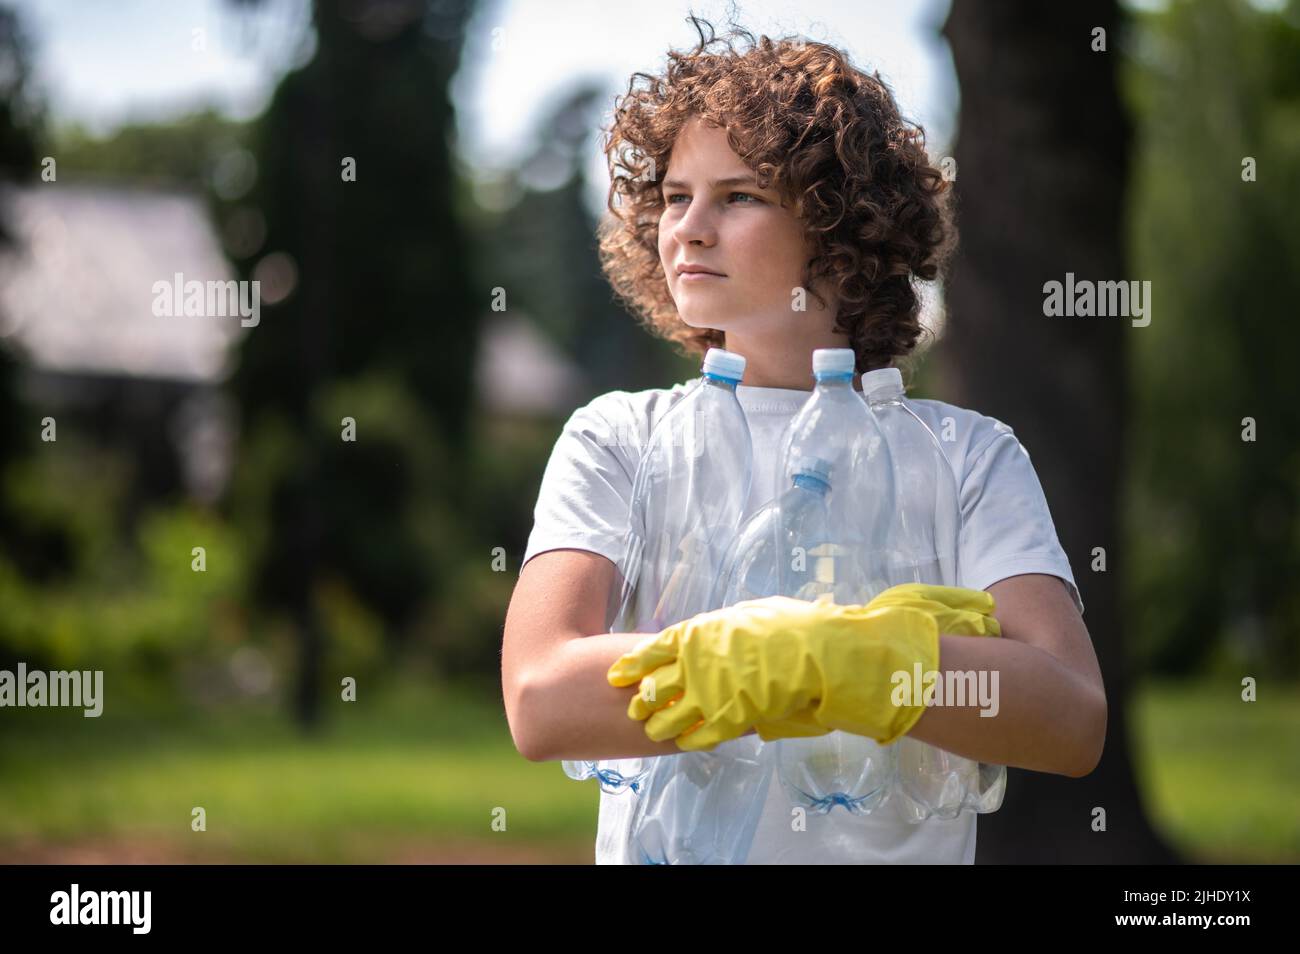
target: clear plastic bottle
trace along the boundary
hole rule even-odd
[[[889,585],[917,582],[956,586],[958,577],[957,558],[960,517],[956,479],[939,442],[928,426],[905,404],[901,375],[897,368],[885,368],[863,374],[863,394],[888,445],[895,475],[896,497],[889,533],[887,569]]]
[[[764,757],[761,740],[753,735],[725,742],[708,751],[682,753],[649,760],[652,764],[643,794],[637,799],[632,816],[630,854],[636,864],[744,864],[769,791],[772,767],[770,760]]]
[[[741,520],[749,495],[752,453],[747,423],[734,391],[744,373],[744,357],[721,349],[709,349],[700,379],[661,419],[653,429],[634,476],[622,586],[609,631],[654,633],[715,606],[712,601],[719,572]],[[709,751],[639,759],[579,763],[565,762],[565,772],[574,778],[597,777],[606,792],[630,791],[637,798],[630,830],[632,856],[648,863],[743,863],[770,778],[758,757],[760,741],[754,736],[726,742]]]
[[[940,443],[926,424],[905,404],[901,375],[896,368],[884,368],[863,375],[863,398],[867,401],[887,442],[895,472],[896,504],[890,527],[887,567],[889,585],[913,582],[959,586],[957,560],[961,518],[956,481]],[[930,817],[953,818],[965,810],[980,812],[994,811],[1000,807],[1006,781],[1006,766],[981,764],[906,736],[896,743],[898,764],[896,790],[905,816],[914,823]]]
[[[617,760],[563,760],[561,764],[566,775],[575,780],[582,781],[593,777],[597,779],[600,789],[611,794],[619,794],[625,791],[630,791],[635,794],[641,792],[648,770],[645,759],[619,759]]]
[[[744,357],[715,347],[705,357],[702,375],[697,384],[664,415],[653,430],[634,475],[623,595],[618,619],[628,632],[657,632],[678,621],[713,608],[709,603],[714,580],[744,512],[749,493],[752,451],[747,423],[734,391],[746,366]]]
[[[805,457],[796,462],[787,477],[785,493],[763,506],[743,524],[718,580],[717,606],[728,606],[740,601],[774,595],[786,595],[811,601],[824,596],[844,605],[856,602],[864,591],[882,585],[878,579],[873,581],[854,550],[840,544],[832,528],[829,500],[832,479],[831,464],[820,457]]]
[[[867,405],[852,387],[855,359],[852,349],[820,349],[813,351],[814,392],[785,429],[778,454],[782,477],[793,474],[797,485],[776,504],[774,522],[779,529],[774,551],[781,595],[810,599],[828,596],[838,604],[864,604],[886,588],[887,528],[894,497],[893,474],[888,448]],[[778,777],[792,804],[825,815],[838,805],[855,814],[869,813],[887,797],[895,771],[895,750],[864,736],[836,731],[820,737],[783,739],[774,743]]]

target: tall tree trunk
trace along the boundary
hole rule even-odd
[[[285,252],[296,265],[296,286],[245,339],[233,388],[243,407],[244,432],[255,435],[277,419],[287,425],[293,442],[288,462],[272,465],[268,542],[255,558],[258,602],[293,619],[297,631],[298,675],[290,700],[299,723],[307,731],[322,726],[333,684],[329,615],[315,603],[321,581],[341,583],[385,625],[391,645],[439,580],[427,566],[428,550],[407,518],[413,499],[433,500],[426,486],[414,489],[420,461],[374,414],[360,424],[361,442],[343,444],[340,417],[325,421],[322,409],[339,387],[350,386],[363,402],[379,378],[411,402],[437,430],[417,439],[437,442],[446,452],[439,465],[448,494],[459,493],[468,441],[479,308],[469,273],[470,255],[455,203],[458,185],[448,137],[455,116],[446,90],[457,67],[473,0],[428,0],[394,5],[383,0],[314,0],[315,53],[310,61],[283,78],[258,126],[256,204],[267,222],[262,252]],[[257,275],[254,259],[242,263],[246,278]]]
[[[1086,605],[1086,620],[1100,661],[1110,708],[1105,751],[1099,767],[1083,780],[1012,769],[1003,808],[979,819],[977,860],[982,863],[1082,862],[1155,863],[1177,860],[1147,820],[1133,770],[1126,708],[1128,677],[1118,603],[1118,577],[1126,571],[1119,522],[1119,483],[1123,465],[1126,397],[1125,336],[1142,332],[1125,319],[1045,317],[1043,283],[1074,273],[1076,279],[1127,280],[1121,230],[1130,135],[1116,87],[1120,16],[1113,2],[1081,5],[1018,0],[994,4],[955,0],[943,32],[950,42],[961,89],[961,112],[955,159],[961,245],[948,288],[949,321],[938,357],[950,400],[1009,423],[1031,454]],[[1093,547],[1105,548],[1106,571],[1092,571]],[[1105,29],[1105,52],[1094,51],[1095,28]],[[1104,809],[1105,831],[1095,830],[1096,809]]]

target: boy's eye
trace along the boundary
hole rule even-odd
[[[752,203],[761,203],[762,200],[752,194],[739,192],[733,192],[729,194],[728,198],[739,196],[746,199],[752,200]],[[673,200],[679,198],[690,198],[686,194],[678,193],[667,195],[665,202],[669,205],[675,204]],[[743,204],[752,204],[750,203],[740,203]]]

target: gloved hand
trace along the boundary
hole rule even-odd
[[[1000,636],[1000,625],[992,615],[996,605],[993,596],[989,592],[959,587],[917,583],[894,585],[880,593],[866,605],[869,609],[891,604],[906,605],[925,610],[934,616],[942,635],[983,635]]]
[[[880,593],[866,605],[869,610],[889,605],[904,605],[929,612],[935,619],[940,635],[1001,636],[1000,623],[991,615],[996,606],[992,595],[984,591],[931,584],[910,583],[897,585]],[[759,722],[754,726],[763,742],[783,738],[816,737],[833,731],[816,720],[815,707],[809,707],[778,722]]]
[[[976,591],[910,584],[888,590],[867,606],[846,606],[773,596],[694,616],[648,638],[612,665],[607,676],[612,685],[625,686],[646,680],[628,708],[630,718],[647,720],[646,735],[657,741],[675,737],[682,750],[708,749],[757,725],[763,739],[814,735],[838,729],[870,736],[886,744],[906,733],[923,712],[924,706],[895,706],[891,699],[891,676],[898,671],[912,672],[917,661],[925,672],[937,668],[939,631],[985,635],[998,633],[991,596]]]
[[[985,592],[956,587],[912,583],[895,586],[881,593],[866,606],[870,609],[891,605],[907,605],[929,612],[935,619],[941,634],[1000,635],[999,624],[991,615],[995,605],[992,596]],[[793,737],[812,737],[826,734],[832,730],[818,721],[812,706],[776,722],[756,721],[754,728],[764,741]],[[618,662],[630,660],[638,653],[642,653],[641,671],[648,667],[662,668],[676,660],[678,642],[685,629],[679,624],[648,640]],[[673,703],[673,697],[658,696],[654,703],[644,695],[662,679],[669,692],[676,694],[679,690],[673,681],[681,672],[652,673],[644,679],[642,693],[632,699],[628,709],[630,718],[645,720],[655,711]],[[617,663],[610,671],[610,681],[614,683],[620,669]]]

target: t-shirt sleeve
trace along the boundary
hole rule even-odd
[[[1061,577],[1081,615],[1084,607],[1067,557],[1058,539],[1045,496],[1027,451],[1007,426],[999,425],[998,432],[975,457],[962,482],[960,495],[963,523],[959,545],[959,573],[965,587],[982,590],[1002,579],[1021,574],[1040,573]]]
[[[618,434],[628,435],[628,429],[614,426],[597,405],[600,399],[572,413],[555,444],[543,475],[534,512],[534,522],[520,567],[537,554],[554,549],[569,548],[593,551],[619,564],[624,554],[632,480],[624,447],[617,441]]]

